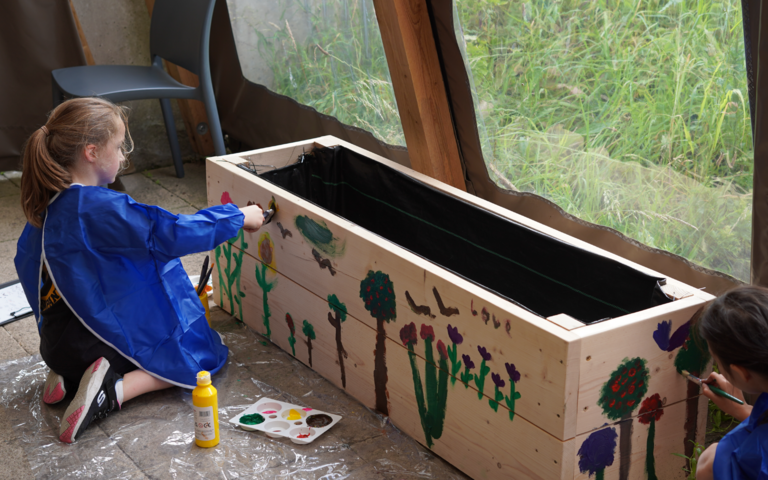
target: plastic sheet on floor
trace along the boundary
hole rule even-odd
[[[219,393],[220,445],[209,450],[195,446],[191,392],[178,388],[147,394],[125,403],[123,409],[91,424],[75,444],[67,445],[58,440],[59,423],[68,399],[57,405],[43,405],[42,390],[48,370],[38,354],[0,365],[0,422],[9,450],[25,458],[14,458],[12,462],[28,464],[31,478],[100,478],[123,479],[159,478],[190,478],[329,479],[360,478],[393,479],[398,478],[459,479],[465,476],[388,423],[387,419],[372,412],[338,388],[255,333],[229,319],[216,325],[230,349],[228,365],[212,380]],[[264,396],[341,415],[342,421],[309,445],[296,445],[286,438],[270,439],[261,433],[241,430],[227,421]]]

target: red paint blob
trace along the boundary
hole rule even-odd
[[[221,204],[228,204],[233,203],[233,202],[228,192],[224,191],[221,197]]]
[[[312,408],[304,408],[301,410],[308,411],[312,410]]]
[[[301,438],[302,439],[307,438],[311,435],[307,434],[301,434],[297,435],[297,438]]]
[[[269,414],[273,414],[277,412],[274,410],[268,410],[261,413]]]

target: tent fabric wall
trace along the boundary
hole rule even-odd
[[[288,97],[274,93],[265,87],[251,82],[244,77],[238,56],[226,1],[219,0],[215,8],[211,36],[211,64],[213,83],[223,131],[233,139],[243,143],[239,150],[263,148],[328,135],[332,135],[403,165],[410,166],[407,151],[404,147],[385,144],[365,130],[344,124],[333,117],[322,114],[313,108],[301,104]]]
[[[714,294],[719,294],[742,283],[728,275],[698,266],[681,257],[665,251],[648,247],[610,228],[586,222],[568,214],[554,203],[532,193],[510,191],[499,187],[490,179],[481,149],[469,79],[455,34],[452,2],[427,0],[431,15],[434,34],[445,82],[461,156],[466,171],[468,191],[496,204],[652,269]],[[764,258],[768,259],[768,225],[766,221],[764,240],[766,251]],[[761,214],[768,220],[768,204]],[[753,0],[754,8],[759,8],[759,0]],[[768,270],[766,272],[766,285],[768,285]],[[757,183],[758,173],[756,168],[755,179]],[[765,150],[768,156],[768,142]],[[756,164],[758,158],[756,150],[755,155]],[[768,51],[767,45],[763,51]],[[758,191],[756,187],[755,199]]]
[[[750,47],[746,50],[752,54],[747,56],[747,71],[754,75],[754,108],[752,109],[754,153],[753,186],[752,238],[752,266],[751,279],[753,284],[768,286],[768,138],[760,133],[768,127],[768,111],[763,106],[766,102],[766,94],[768,87],[768,35],[761,35],[763,27],[768,27],[768,9],[763,6],[761,0],[744,0],[743,4],[748,4],[750,18],[745,20],[745,25],[750,24],[749,41],[744,43]]]
[[[0,171],[21,169],[21,151],[28,136],[46,122],[48,112],[52,109],[51,71],[60,68],[85,65],[86,61],[68,0],[4,0],[0,20],[0,118]]]

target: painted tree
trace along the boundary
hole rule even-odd
[[[312,366],[312,340],[315,340],[316,338],[313,325],[306,320],[303,321],[302,331],[307,339],[305,342],[307,346],[308,350],[308,361],[311,368]]]
[[[603,385],[598,405],[602,408],[604,415],[613,420],[620,420],[620,439],[619,443],[620,459],[620,480],[628,480],[631,453],[632,413],[640,405],[640,401],[647,392],[648,386],[649,373],[644,359],[637,357],[630,359],[625,359],[611,375],[608,381]]]
[[[509,409],[509,415],[510,421],[514,420],[515,410],[515,404],[517,399],[521,398],[521,394],[516,391],[516,385],[519,381],[522,375],[516,369],[514,364],[505,363],[505,367],[510,381],[510,396],[504,396],[505,403]]]
[[[335,294],[330,294],[327,299],[331,312],[328,313],[328,322],[335,328],[336,332],[335,336],[338,355],[338,362],[340,367],[342,384],[343,388],[346,388],[346,381],[344,361],[348,356],[342,344],[341,333],[341,325],[346,319],[347,313],[345,304],[339,301]]]
[[[691,328],[688,336],[673,361],[678,374],[685,370],[699,378],[709,362],[710,356],[707,343],[698,333],[697,328]],[[697,435],[699,386],[693,382],[687,381],[681,376],[681,380],[686,382],[687,388],[686,399],[686,419],[684,425],[686,434],[684,443],[685,455],[689,457],[693,455],[694,444]]]
[[[399,333],[403,344],[407,347],[413,378],[415,395],[419,414],[426,441],[428,447],[433,447],[433,439],[438,439],[442,436],[446,410],[448,382],[448,352],[442,340],[438,340],[436,348],[439,356],[439,363],[435,366],[433,344],[435,336],[433,327],[422,324],[420,334],[425,346],[425,383],[423,387],[414,348],[417,343],[416,328],[414,322],[404,326]]]
[[[614,461],[617,435],[614,428],[604,428],[604,429],[596,431],[589,435],[579,449],[578,453],[579,459],[579,469],[581,473],[588,473],[589,476],[595,475],[596,480],[604,480],[604,472],[605,468],[612,465]]]
[[[286,322],[288,326],[290,333],[288,340],[292,350],[292,354],[294,357],[296,356],[295,351],[295,345],[296,341],[295,334],[295,326],[292,318],[290,314],[286,312]]]
[[[270,319],[271,315],[268,300],[268,294],[275,286],[277,282],[276,269],[276,265],[274,253],[274,244],[268,232],[265,232],[260,235],[258,242],[258,255],[261,262],[257,263],[255,270],[256,279],[263,292],[263,323],[265,327],[265,336],[269,338],[271,336]]]
[[[638,421],[642,424],[649,425],[646,454],[646,472],[649,480],[658,480],[655,471],[654,445],[655,441],[655,423],[663,416],[662,401],[658,393],[650,396],[643,400],[639,412]]]
[[[386,336],[385,323],[396,320],[396,306],[394,286],[388,275],[380,271],[375,272],[370,270],[365,278],[360,283],[360,296],[364,302],[366,308],[377,322],[377,328],[374,370],[375,395],[376,411],[388,416],[387,394],[386,387],[387,383],[386,348]]]
[[[455,385],[456,380],[462,365],[462,361],[458,358],[457,347],[459,345],[463,342],[463,336],[458,331],[458,327],[453,327],[449,324],[447,328],[449,337],[453,346],[449,346],[447,350],[448,355],[451,362],[451,386]]]
[[[478,352],[480,353],[482,360],[480,367],[479,374],[475,374],[474,378],[478,391],[478,397],[481,401],[483,397],[484,383],[488,373],[490,373],[490,367],[486,366],[486,362],[491,360],[491,355],[484,346],[478,346]]]

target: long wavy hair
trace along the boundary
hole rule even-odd
[[[127,107],[116,105],[104,99],[93,97],[66,100],[51,112],[45,125],[46,132],[41,128],[35,131],[26,142],[23,151],[23,167],[21,181],[21,205],[28,222],[38,228],[42,227],[45,209],[53,196],[69,187],[72,182],[70,170],[83,154],[86,146],[91,144],[102,148],[119,130],[119,121],[125,126],[125,141],[122,147],[126,159],[133,146],[127,122],[128,114]]]

